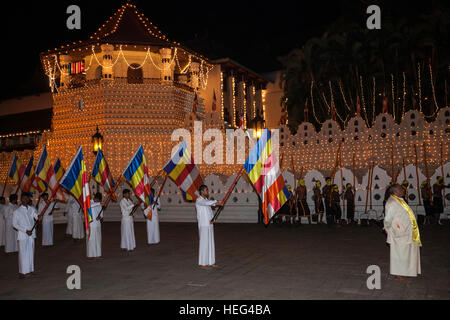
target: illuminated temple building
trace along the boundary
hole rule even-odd
[[[4,102],[0,131],[0,177],[5,177],[14,151],[25,164],[33,153],[36,160],[45,144],[53,161],[59,157],[64,167],[68,166],[78,147],[82,144],[89,171],[94,160],[91,138],[98,128],[104,138],[102,149],[116,178],[121,173],[138,147],[143,144],[151,175],[156,174],[168,160],[175,142],[171,141],[172,132],[178,128],[192,129],[193,120],[203,120],[203,128],[238,128],[242,114],[245,128],[249,128],[254,118],[263,118],[268,128],[279,128],[280,153],[283,157],[282,166],[287,182],[294,185],[291,171],[302,172],[310,192],[315,180],[321,180],[332,171],[338,148],[342,153],[340,165],[343,169],[336,174],[341,189],[340,181],[353,183],[353,171],[357,175],[357,208],[364,203],[369,165],[373,162],[376,166],[374,177],[383,180],[374,186],[373,202],[377,203],[393,172],[400,177],[405,171],[411,183],[412,194],[417,191],[415,164],[415,148],[418,152],[419,181],[425,180],[424,153],[424,141],[427,149],[431,179],[444,172],[448,182],[450,170],[448,160],[450,116],[450,107],[442,108],[432,123],[426,122],[422,113],[416,110],[407,112],[399,125],[387,114],[380,114],[370,126],[359,116],[350,119],[343,131],[334,120],[327,120],[318,133],[310,122],[300,124],[296,133],[292,134],[286,125],[279,126],[282,90],[279,85],[279,75],[272,81],[228,58],[212,60],[177,42],[170,40],[131,4],[126,3],[87,40],[76,42],[52,49],[41,54],[42,65],[48,78],[51,92],[40,97],[30,97]],[[220,194],[225,191],[226,179],[217,180],[215,175],[229,177],[238,171],[241,165],[201,164],[199,168],[205,180],[221,187],[211,188]],[[236,203],[246,203],[256,209],[256,194],[250,199],[236,197]],[[236,190],[243,194],[254,192],[246,183],[240,182]],[[28,110],[29,104],[44,103],[38,110]],[[176,193],[176,186],[168,184],[168,193]],[[193,110],[195,95],[199,98],[197,110]],[[16,108],[23,110],[22,114],[13,114]],[[407,169],[399,171],[404,161]],[[176,204],[182,205],[179,195]],[[392,171],[392,159],[395,167]]]

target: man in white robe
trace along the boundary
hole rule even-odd
[[[154,200],[150,207],[146,210],[145,209],[144,213],[146,217],[146,221],[148,240],[148,245],[157,244],[160,242],[159,219],[158,212],[160,209],[160,203],[159,198],[155,200],[155,191],[152,187],[151,189],[151,193],[152,197]],[[151,216],[151,221],[147,216],[149,212],[151,208],[152,215]],[[143,208],[143,204],[141,204],[142,206]]]
[[[0,198],[0,247],[5,246],[6,244],[6,222],[4,216],[4,209],[6,208],[5,199],[2,195]]]
[[[74,197],[74,201],[73,201],[69,210],[72,217],[72,221],[73,231],[72,237],[74,240],[74,242],[77,242],[84,238],[85,235],[84,230],[85,230],[83,222],[84,220],[84,213],[81,206],[78,201]]]
[[[77,200],[72,196],[70,195],[67,197],[68,199],[66,203],[64,216],[65,214],[67,218],[66,233],[66,237],[71,238],[72,238],[73,230],[73,218],[71,209],[72,205],[73,202]]]
[[[87,256],[88,260],[99,260],[103,259],[102,257],[101,244],[102,240],[101,227],[101,222],[103,218],[102,197],[101,193],[97,192],[94,196],[94,201],[91,201],[92,220],[89,225],[90,229],[90,235],[87,241]]]
[[[395,184],[389,190],[390,196],[386,203],[385,210],[384,229],[387,234],[387,242],[390,248],[390,274],[395,275],[395,279],[404,282],[408,282],[403,276],[414,277],[421,273],[420,254],[420,249],[421,243],[419,229],[413,211],[406,203],[403,198],[405,191],[402,186]]]
[[[207,270],[211,269],[211,267],[218,267],[215,263],[215,255],[214,232],[212,219],[214,215],[211,207],[218,207],[216,204],[218,200],[209,200],[209,191],[206,185],[202,185],[199,189],[199,196],[196,201],[196,208],[198,225],[199,235],[199,264],[200,268]]]
[[[8,255],[14,253],[18,252],[18,233],[13,227],[13,219],[14,211],[18,209],[17,200],[18,198],[16,194],[11,194],[9,198],[9,203],[5,206],[4,211],[6,235],[5,253]]]
[[[53,211],[55,208],[56,202],[54,201],[49,204],[42,218],[42,247],[48,247],[53,246],[53,232],[54,228],[53,221]],[[41,200],[38,207],[38,214],[40,214],[45,207],[48,200],[48,193],[43,193],[41,196]]]
[[[35,222],[39,218],[36,209],[30,205],[30,194],[23,192],[21,196],[21,206],[13,213],[13,226],[18,232],[19,254],[19,277],[23,278],[34,273],[34,243],[36,236],[36,229],[32,230]]]
[[[135,209],[140,204],[134,204],[131,199],[131,193],[129,189],[123,189],[123,197],[120,203],[120,207],[122,215],[121,224],[121,247],[122,251],[133,251],[136,247],[135,237],[134,230],[134,223],[133,216]]]

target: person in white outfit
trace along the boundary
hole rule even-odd
[[[19,277],[23,278],[28,276],[34,274],[34,243],[36,236],[36,229],[32,230],[35,223],[38,219],[38,215],[36,210],[30,203],[31,194],[24,192],[21,195],[21,204],[19,208],[14,211],[13,218],[13,226],[18,232],[19,256]]]
[[[76,200],[73,196],[69,195],[66,203],[64,215],[67,217],[66,233],[66,237],[71,238],[72,238],[73,230],[73,218],[71,209],[73,201],[74,202],[76,202]]]
[[[146,217],[146,221],[148,240],[148,245],[157,244],[160,242],[159,219],[158,212],[160,209],[160,203],[159,198],[155,200],[155,191],[152,187],[151,190],[152,199],[154,199],[153,203],[151,205],[148,209],[144,211],[144,213]],[[150,220],[147,216],[150,210],[151,207],[152,215]],[[143,207],[143,204],[140,205]]]
[[[390,248],[390,274],[394,275],[396,280],[403,282],[410,282],[403,277],[417,277],[418,274],[421,274],[420,251],[421,244],[420,233],[414,212],[404,200],[405,190],[402,186],[395,184],[388,189],[390,196],[386,203],[385,209],[384,228],[387,235],[387,242]]]
[[[48,247],[53,246],[53,233],[54,228],[53,219],[53,211],[57,202],[53,201],[48,206],[42,218],[42,247]],[[42,212],[45,207],[49,197],[48,193],[45,192],[41,194],[41,200],[38,207],[38,215]]]
[[[120,207],[122,215],[121,226],[121,249],[124,251],[133,251],[136,247],[135,237],[134,230],[134,223],[133,216],[135,209],[141,203],[134,204],[131,199],[131,193],[129,189],[123,189],[123,197],[120,203]]]
[[[215,260],[215,251],[213,221],[211,221],[214,216],[212,209],[212,207],[220,207],[217,204],[217,200],[209,200],[209,191],[206,185],[199,186],[199,192],[200,196],[196,199],[196,208],[198,225],[199,235],[199,264],[200,268],[208,270],[212,267],[217,267]]]
[[[0,247],[5,246],[6,244],[6,223],[4,215],[4,209],[6,208],[5,199],[2,195],[0,198]]]
[[[72,214],[72,220],[73,232],[72,237],[74,240],[74,242],[77,242],[84,238],[85,235],[84,230],[84,226],[83,222],[84,218],[84,213],[81,206],[78,201],[74,198],[74,200],[71,204],[70,211],[71,216]]]
[[[90,229],[90,235],[87,241],[87,256],[88,260],[99,260],[103,259],[102,257],[101,244],[102,240],[101,227],[101,222],[103,219],[103,209],[101,201],[102,201],[102,194],[98,192],[94,195],[94,201],[91,201],[92,220],[89,225]]]
[[[9,198],[9,203],[5,206],[4,210],[5,224],[6,237],[5,252],[7,255],[18,252],[18,235],[17,231],[13,227],[13,217],[14,211],[18,208],[17,201],[18,198],[16,194],[11,194]]]

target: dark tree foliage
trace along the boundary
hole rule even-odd
[[[337,113],[336,119],[343,128],[346,120],[355,115],[358,96],[363,107],[360,114],[370,126],[374,117],[382,111],[382,95],[386,95],[390,114],[393,109],[392,105],[395,100],[395,119],[400,122],[403,112],[412,109],[419,109],[419,90],[418,73],[420,69],[422,110],[428,121],[432,120],[437,111],[433,98],[430,71],[431,64],[436,102],[439,108],[446,106],[445,84],[449,88],[449,51],[450,11],[447,2],[443,1],[422,2],[420,6],[411,8],[396,1],[379,1],[372,3],[346,1],[341,3],[343,13],[338,20],[333,22],[322,36],[309,39],[301,48],[295,49],[279,60],[283,63],[282,83],[285,94],[281,103],[285,103],[289,113],[289,125],[293,131],[305,120],[314,123],[318,130],[322,122],[331,117],[331,86]],[[381,30],[369,30],[366,26],[366,7],[371,4],[378,4],[381,9]],[[311,85],[314,80],[313,95],[315,117],[312,110]],[[308,98],[308,120],[304,115],[304,108]],[[376,93],[374,98],[373,91],[373,80],[376,84]],[[404,78],[406,95],[403,100]],[[375,110],[371,107],[375,97]],[[395,90],[392,96],[392,81]]]

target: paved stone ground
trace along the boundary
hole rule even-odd
[[[388,275],[389,267],[388,252],[384,236],[377,227],[345,226],[341,228],[330,228],[325,225],[303,225],[299,227],[272,225],[267,228],[254,224],[215,224],[217,269],[205,271],[198,268],[198,237],[196,224],[184,223],[161,223],[161,241],[159,245],[148,247],[146,243],[146,232],[144,223],[135,223],[137,249],[130,253],[120,252],[120,223],[104,223],[103,228],[104,261],[90,262],[86,260],[84,242],[76,244],[64,237],[65,225],[55,225],[56,246],[52,248],[42,248],[38,237],[35,262],[36,276],[18,280],[17,256],[0,256],[0,299],[206,299],[446,299],[450,299],[450,226],[426,226],[421,229],[423,245],[421,253],[423,275],[406,284],[399,283]],[[66,268],[72,264],[81,266],[82,289],[70,291],[66,287]],[[368,290],[366,286],[366,268],[373,264],[379,265],[382,271],[381,290]]]

